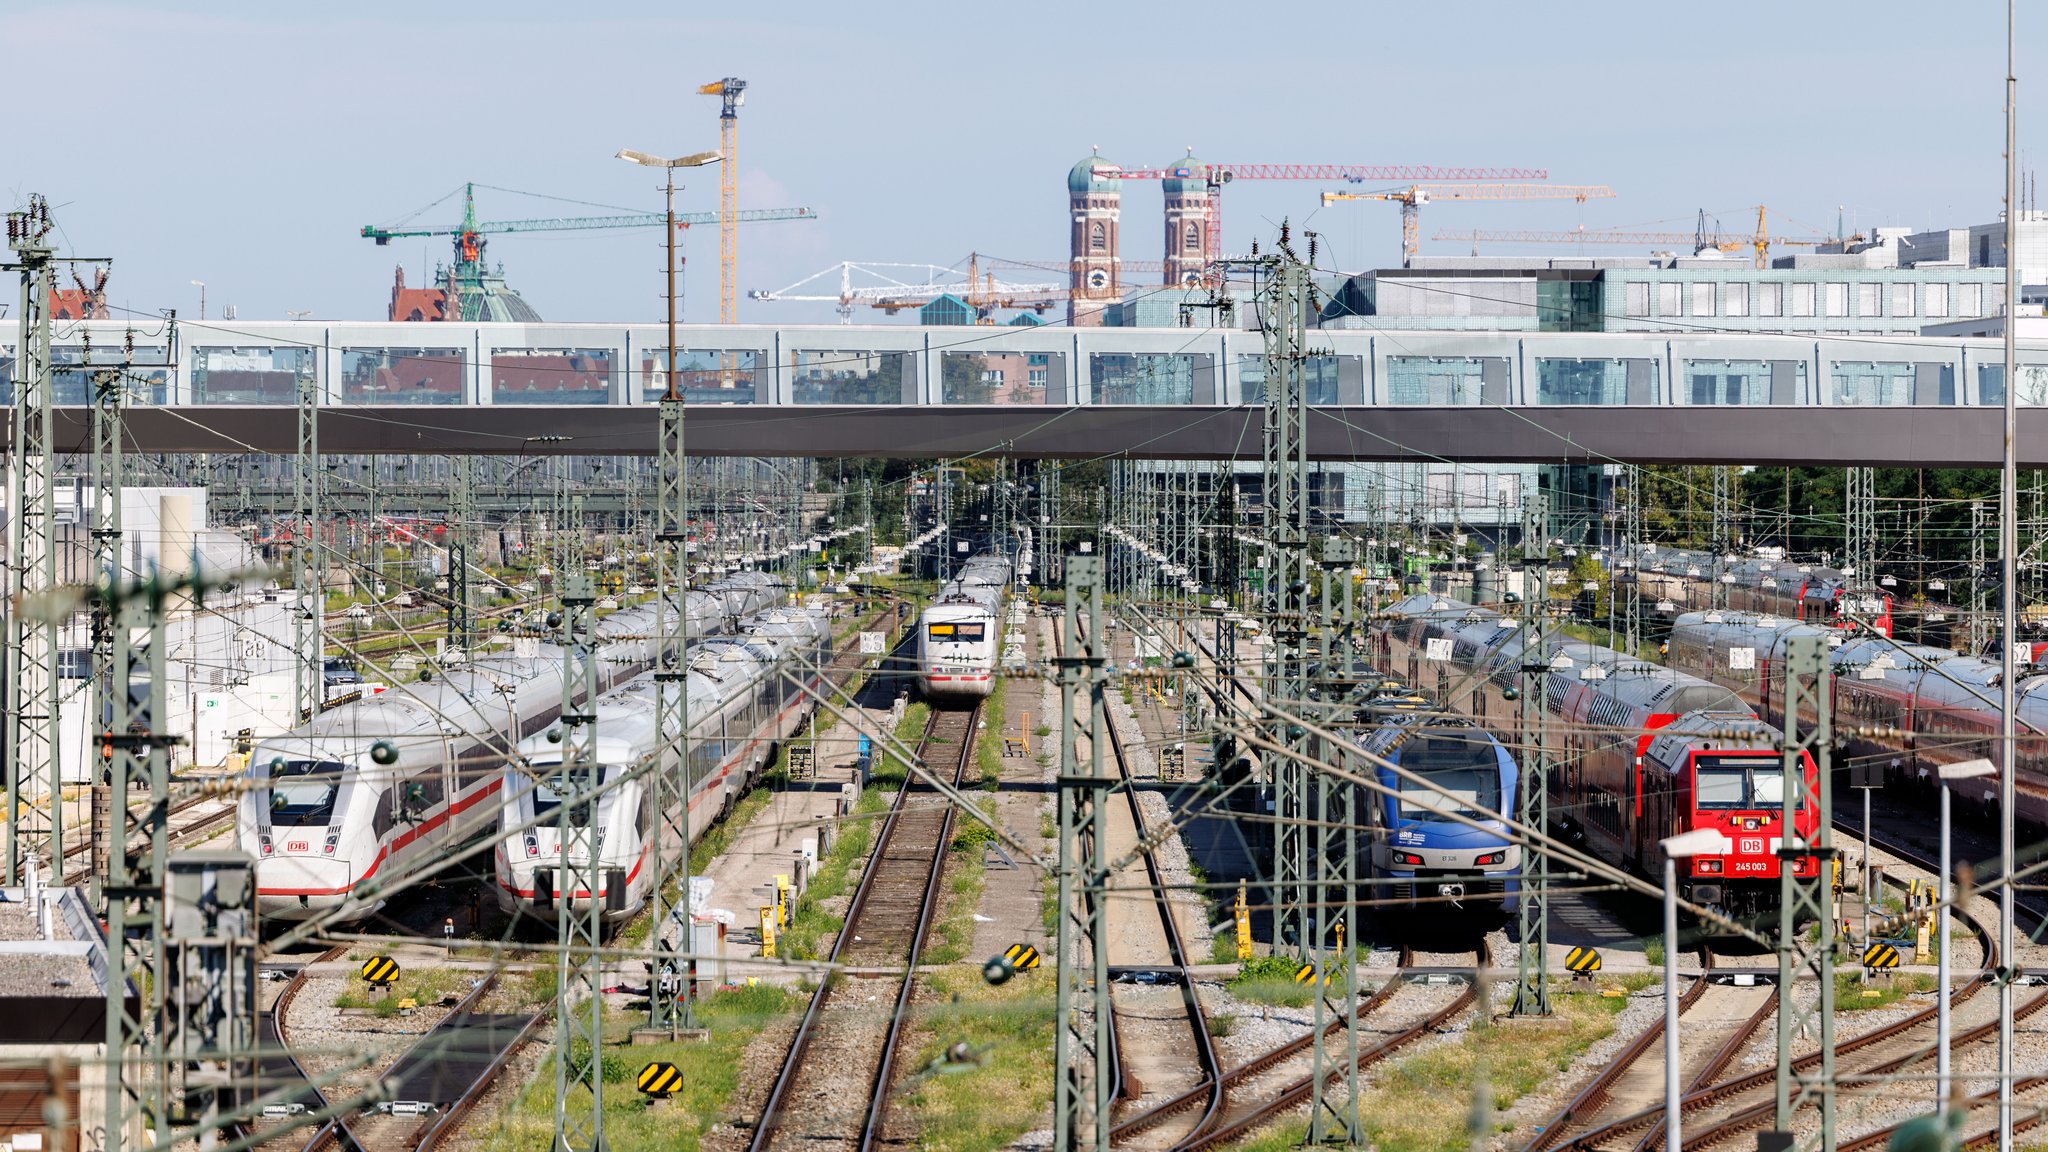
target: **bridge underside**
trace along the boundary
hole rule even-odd
[[[1309,416],[1310,455],[1327,461],[1598,462],[1919,467],[1996,467],[2001,453],[2001,412],[1987,407],[1322,407]],[[1061,458],[1259,459],[1261,410],[1256,407],[1118,406],[1051,408],[988,406],[752,406],[694,406],[688,413],[687,447],[690,455]],[[436,408],[395,405],[322,408],[319,427],[320,449],[329,454],[623,455],[655,453],[657,411],[652,407],[502,405]],[[151,453],[292,453],[296,444],[296,409],[288,406],[187,406],[174,409],[139,407],[125,413],[129,450]],[[2019,412],[2019,462],[2026,467],[2048,466],[2048,408]],[[88,408],[60,408],[52,437],[61,452],[88,452]]]

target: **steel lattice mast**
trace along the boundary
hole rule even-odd
[[[51,334],[48,310],[53,281],[54,248],[46,241],[52,226],[47,202],[32,194],[25,209],[7,215],[8,242],[17,259],[7,267],[21,271],[19,326],[12,412],[13,451],[8,533],[9,600],[16,607],[56,586],[51,430],[52,414]],[[28,858],[47,852],[53,868],[61,871],[63,828],[61,765],[58,746],[59,682],[57,675],[57,619],[33,619],[18,607],[8,613],[5,676],[13,704],[4,712],[9,801],[3,883],[15,885]],[[48,812],[41,829],[23,825],[36,808],[26,801],[39,785],[48,789]]]
[[[1821,1112],[1820,1149],[1834,1152],[1836,1103],[1834,1033],[1836,948],[1831,879],[1833,870],[1831,766],[1832,732],[1830,651],[1821,636],[1788,638],[1785,646],[1782,769],[1784,776],[1782,826],[1786,836],[1779,851],[1781,878],[1777,1028],[1776,1130],[1791,1134],[1794,1112],[1800,1104],[1817,1095]],[[1815,1076],[1799,1077],[1793,1066],[1795,1038],[1817,1037],[1821,1063]],[[1817,829],[1811,843],[1798,844],[1796,821],[1805,805],[1816,813]],[[1794,993],[1798,979],[1816,980],[1819,997],[1805,1003]],[[1810,755],[1817,765],[1816,784],[1811,792],[1805,784],[1804,761]],[[1811,878],[1798,877],[1796,864],[1807,859],[1815,864]],[[1667,963],[1676,955],[1667,942]],[[1813,926],[1811,939],[1803,929],[1809,921]]]
[[[1061,649],[1056,662],[1062,709],[1058,818],[1059,849],[1054,1102],[1056,1152],[1108,1151],[1116,1086],[1110,1073],[1114,1041],[1109,991],[1105,854],[1108,841],[1104,799],[1112,780],[1103,772],[1106,662],[1102,630],[1102,566],[1098,556],[1068,558]]]
[[[317,373],[307,372],[297,379],[297,466],[293,483],[297,521],[293,535],[293,588],[298,601],[294,608],[295,634],[295,710],[300,719],[309,719],[318,713],[324,701],[324,602],[319,537],[323,529],[320,518],[322,472],[318,444],[319,381]]]
[[[557,920],[556,1092],[556,1152],[596,1152],[604,1147],[602,1073],[604,999],[602,995],[603,902],[598,788],[602,771],[596,749],[597,664],[592,631],[595,596],[592,578],[580,571],[562,581],[564,656],[561,732],[562,756],[556,771],[558,869],[553,881]],[[582,911],[573,907],[579,891],[586,897]]]
[[[1520,691],[1518,726],[1523,753],[1518,818],[1521,827],[1537,834],[1548,829],[1548,787],[1550,767],[1547,744],[1547,657],[1549,618],[1548,589],[1549,541],[1546,531],[1547,499],[1537,492],[1525,501],[1522,525]],[[1550,1014],[1548,947],[1548,855],[1539,849],[1525,847],[1520,883],[1517,982],[1511,1012],[1518,1016]]]

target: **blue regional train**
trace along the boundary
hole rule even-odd
[[[1393,904],[1491,916],[1513,912],[1517,899],[1523,850],[1510,839],[1501,816],[1511,815],[1518,796],[1519,767],[1513,756],[1492,734],[1463,718],[1420,712],[1384,714],[1387,719],[1358,738],[1359,746],[1419,779],[1411,779],[1378,764],[1366,766],[1392,794],[1375,792],[1368,797],[1368,871],[1377,881],[1371,898]]]

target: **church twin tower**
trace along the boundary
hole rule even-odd
[[[1070,261],[1071,292],[1068,321],[1077,326],[1101,326],[1105,307],[1121,299],[1126,283],[1120,257],[1121,180],[1110,171],[1118,167],[1094,153],[1072,166],[1068,178],[1071,212]],[[1163,284],[1190,286],[1199,282],[1204,267],[1213,209],[1206,168],[1190,154],[1161,182],[1164,196]]]

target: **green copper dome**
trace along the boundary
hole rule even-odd
[[[1120,193],[1120,180],[1113,177],[1098,177],[1093,170],[1098,167],[1115,165],[1095,153],[1075,164],[1070,170],[1068,181],[1070,194],[1080,196],[1096,193]]]

